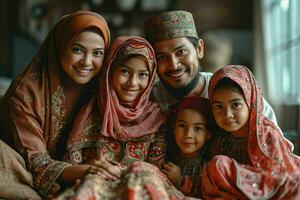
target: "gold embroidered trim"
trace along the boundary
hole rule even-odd
[[[65,123],[64,118],[66,111],[67,110],[63,109],[63,104],[66,98],[64,90],[62,86],[59,86],[56,91],[52,94],[51,103],[51,109],[53,114],[51,119],[54,124],[54,141],[53,139],[54,144],[57,139],[61,134],[62,128],[64,127]]]

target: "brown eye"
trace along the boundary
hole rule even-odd
[[[234,104],[232,105],[234,109],[238,109],[238,108],[242,107],[242,103],[240,102],[234,102],[236,103],[232,103]]]
[[[166,56],[164,55],[158,55],[156,58],[157,62],[166,60]]]
[[[176,53],[178,56],[183,55],[187,52],[185,49],[179,49]]]
[[[104,53],[104,50],[96,50],[98,51],[94,51],[93,54],[95,57],[103,57]]]
[[[78,54],[82,53],[84,51],[79,47],[73,47],[71,50],[73,53]]]
[[[129,73],[130,72],[126,69],[120,69],[120,73],[123,75],[128,75]]]
[[[148,77],[150,75],[147,73],[141,73],[140,72],[139,77],[143,79]]]
[[[222,109],[222,106],[217,104],[218,105],[214,105],[213,108],[214,110],[218,111]]]

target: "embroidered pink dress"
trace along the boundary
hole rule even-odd
[[[262,96],[255,79],[251,72],[245,66],[237,66],[233,65],[224,67],[214,73],[209,86],[209,95],[211,100],[213,90],[218,82],[225,77],[230,79],[237,83],[242,89],[249,109],[249,127],[248,140],[235,141],[231,145],[227,142],[233,141],[230,136],[223,137],[219,136],[219,140],[215,142],[214,148],[221,154],[214,157],[207,165],[202,174],[202,190],[205,199],[213,199],[217,198],[224,199],[300,199],[300,161],[298,157],[293,154],[291,146],[282,135],[276,126],[269,120],[262,115]]]
[[[67,145],[67,153],[65,158],[68,162],[77,163],[90,163],[96,159],[103,158],[120,163],[122,168],[122,174],[121,178],[114,181],[106,181],[101,176],[95,175],[88,175],[83,182],[78,188],[75,187],[64,192],[58,199],[139,199],[149,196],[158,199],[166,199],[173,190],[176,196],[184,196],[174,188],[169,181],[161,173],[154,177],[153,173],[160,172],[158,168],[145,162],[134,162],[137,161],[146,161],[159,166],[165,159],[165,150],[166,144],[164,131],[160,128],[164,120],[163,116],[158,105],[149,100],[149,96],[156,74],[156,63],[153,49],[147,41],[140,37],[127,37],[123,36],[116,39],[112,45],[107,58],[107,62],[103,70],[103,76],[100,82],[100,89],[98,98],[90,101],[88,105],[81,110],[74,127],[70,135]],[[148,63],[149,75],[149,83],[146,89],[135,101],[131,107],[122,105],[112,87],[110,79],[114,61],[130,55],[140,55],[145,57]]]

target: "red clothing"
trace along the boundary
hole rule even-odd
[[[173,163],[179,167],[182,176],[182,180],[180,180],[175,184],[178,189],[183,193],[188,196],[197,197],[201,197],[200,184],[200,174],[207,161],[206,150],[207,143],[204,143],[200,148],[200,152],[195,157],[191,158],[184,158],[180,156],[180,151],[179,147],[176,143],[175,137],[174,128],[169,128],[168,136],[167,143],[168,141],[167,150],[167,160]],[[205,140],[208,139],[209,132],[212,127],[212,113],[210,107],[209,100],[205,98],[199,96],[193,95],[189,95],[181,100],[178,104],[173,105],[170,109],[169,116],[169,126],[174,127],[177,116],[179,112],[185,109],[190,109],[195,111],[201,114],[205,118],[206,136]],[[192,136],[184,136],[186,137],[190,137],[190,141],[194,139]],[[201,132],[196,134],[205,134]]]
[[[118,37],[112,45],[108,54],[108,62],[104,67],[103,72],[103,76],[100,83],[98,102],[94,99],[89,102],[81,111],[69,136],[67,147],[66,161],[74,163],[90,163],[97,159],[103,158],[120,163],[122,171],[122,177],[114,181],[105,181],[101,176],[95,175],[88,175],[78,187],[74,187],[67,190],[60,195],[58,199],[124,199],[139,199],[144,196],[147,190],[149,196],[154,199],[164,199],[169,195],[164,186],[172,187],[158,177],[152,176],[151,171],[147,172],[148,177],[145,179],[139,171],[139,167],[131,171],[133,161],[147,161],[160,166],[165,159],[165,133],[159,129],[164,120],[163,116],[158,105],[149,100],[150,93],[156,74],[156,63],[153,49],[147,41],[140,37]],[[135,55],[141,55],[145,57],[148,63],[149,75],[149,83],[144,92],[137,98],[132,106],[124,106],[119,100],[111,84],[112,69],[115,62],[121,60],[124,55],[128,56]],[[156,169],[153,165],[145,163],[139,165],[151,170]]]
[[[69,42],[78,34],[84,30],[92,28],[97,29],[101,34],[104,40],[105,47],[108,48],[110,41],[110,33],[105,20],[99,15],[93,12],[85,11],[79,11],[63,17],[57,22],[49,33],[42,46],[26,70],[15,78],[5,95],[3,101],[4,111],[0,113],[7,120],[5,134],[6,141],[18,151],[26,161],[26,164],[34,177],[34,184],[42,196],[45,196],[51,187],[56,181],[63,169],[70,164],[62,161],[65,148],[66,139],[74,120],[73,116],[77,114],[79,107],[86,103],[93,94],[96,78],[85,85],[79,85],[70,80],[62,68],[61,63],[61,58],[67,47]],[[78,91],[84,91],[83,94],[78,94]]]
[[[164,158],[164,132],[158,134],[160,125],[162,125],[164,118],[158,105],[150,101],[149,97],[155,76],[157,66],[155,60],[154,51],[148,42],[140,37],[131,37],[118,37],[113,43],[108,53],[107,62],[103,68],[103,76],[100,82],[100,88],[97,100],[94,98],[85,106],[81,110],[75,121],[74,126],[69,136],[67,144],[66,160],[73,163],[91,163],[92,161],[101,157],[105,157],[111,160],[119,162],[125,167],[135,160],[146,160],[150,159],[158,164],[162,162]],[[145,91],[138,97],[134,104],[130,107],[122,105],[112,87],[111,80],[113,64],[124,58],[124,55],[128,56],[135,55],[141,55],[147,60],[149,72],[149,82]]]
[[[167,199],[172,200],[182,200],[180,199],[190,200],[195,199],[186,197],[179,191],[175,187],[161,171],[156,166],[143,162],[138,162],[138,161],[131,164],[127,172],[123,174],[121,180],[119,179],[115,181],[107,181],[103,180],[100,176],[96,175],[88,175],[84,180],[82,184],[76,190],[69,189],[59,196],[56,200],[71,199],[77,200],[94,199],[92,200],[111,199],[111,200],[120,199],[139,200],[144,199],[163,200]]]
[[[237,162],[240,158],[232,156],[232,158],[225,156],[216,156],[208,164],[203,173],[202,190],[204,197],[210,199],[220,197],[228,199],[299,199],[300,193],[299,194],[300,182],[299,176],[300,170],[300,161],[298,157],[292,153],[292,149],[290,145],[282,135],[277,127],[270,121],[262,115],[262,96],[255,79],[251,72],[246,67],[240,66],[226,66],[215,72],[210,82],[209,89],[209,96],[211,101],[213,91],[217,83],[223,78],[228,78],[234,81],[242,88],[249,111],[249,117],[248,138],[246,148],[248,156],[244,157],[246,160]],[[223,149],[222,145],[214,148]]]

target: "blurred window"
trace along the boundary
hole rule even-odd
[[[268,83],[270,90],[270,95],[281,102],[289,105],[300,104],[300,30],[300,0],[261,0],[263,23],[263,36],[266,50],[267,71]]]

